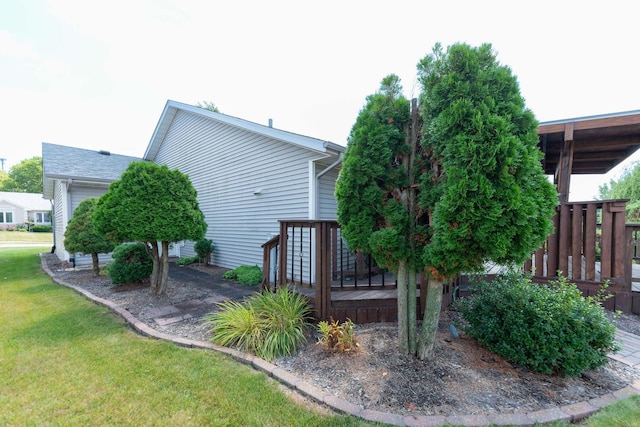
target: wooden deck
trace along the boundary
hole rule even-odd
[[[393,273],[381,274],[381,270],[366,255],[350,253],[342,240],[339,225],[334,221],[281,220],[280,235],[263,244],[263,288],[272,289],[283,286],[293,286],[311,300],[316,319],[351,320],[358,323],[393,321],[397,319],[397,292]],[[596,294],[605,281],[611,283],[607,291],[613,296],[604,304],[607,309],[640,314],[640,252],[637,245],[640,240],[640,224],[624,224],[624,211],[626,200],[562,203],[554,220],[555,231],[525,265],[524,270],[534,272],[534,281],[543,282],[556,279],[559,271],[579,287],[585,296]],[[448,306],[456,295],[463,296],[468,280],[463,276],[443,286],[443,306]],[[424,307],[424,297],[419,290],[427,285],[423,276],[417,282],[417,315],[421,317]]]

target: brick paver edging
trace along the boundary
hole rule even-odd
[[[45,260],[41,256],[41,268],[57,283],[74,290],[89,299],[114,311],[130,324],[135,331],[145,336],[171,341],[180,346],[213,350],[231,356],[234,360],[251,366],[304,395],[341,413],[345,413],[371,421],[400,426],[423,427],[434,427],[451,425],[468,426],[531,426],[558,421],[576,422],[593,414],[602,408],[623,399],[640,394],[640,380],[617,391],[583,402],[542,410],[524,413],[508,414],[432,416],[412,415],[405,416],[396,414],[365,409],[329,393],[258,357],[225,347],[206,342],[177,337],[155,330],[137,319],[131,313],[108,300],[99,297],[83,289],[56,278],[46,264]]]

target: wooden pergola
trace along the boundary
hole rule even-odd
[[[640,148],[640,110],[547,122],[540,123],[538,130],[540,148],[544,155],[543,165],[546,174],[554,176],[554,183],[556,184],[561,202],[568,202],[570,180],[572,174],[605,174]]]

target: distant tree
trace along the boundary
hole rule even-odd
[[[205,101],[201,102],[198,102],[196,105],[197,107],[205,109],[213,112],[220,113],[220,111],[217,107],[213,102]]]
[[[98,233],[95,229],[93,222],[93,217],[97,203],[98,198],[89,198],[82,201],[73,212],[73,217],[69,220],[65,234],[64,245],[67,250],[72,253],[76,253],[91,254],[93,263],[93,270],[94,276],[98,276],[100,271],[98,254],[103,253],[110,253],[114,248],[114,243],[106,238],[104,234]]]
[[[3,188],[5,188],[5,186],[10,179],[8,173],[2,170],[0,170],[0,191],[7,191]]]
[[[8,177],[9,179],[3,182],[1,189],[3,191],[29,193],[43,193],[42,161],[42,157],[36,156],[29,159],[24,160],[14,166],[9,170]]]
[[[616,199],[630,199],[626,206],[626,218],[627,222],[640,222],[640,163],[636,163],[631,167],[626,169],[618,180],[610,180],[609,184],[604,184],[599,187],[599,196],[601,200]]]
[[[167,288],[168,278],[168,252],[170,243],[185,240],[195,241],[204,237],[207,226],[197,201],[197,194],[188,177],[177,170],[171,170],[165,165],[158,165],[147,162],[132,162],[119,180],[113,182],[106,193],[98,200],[94,221],[97,230],[116,242],[142,242],[153,260],[153,269],[151,277],[151,286],[156,294],[164,294]]]

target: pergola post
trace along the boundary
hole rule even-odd
[[[570,181],[572,171],[574,150],[574,122],[569,122],[565,124],[564,133],[564,140],[554,176],[554,182],[557,188],[559,195],[560,202],[564,203],[568,202],[569,195]]]

